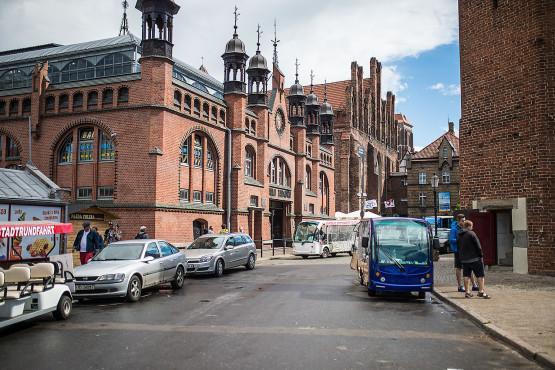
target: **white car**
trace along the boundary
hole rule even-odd
[[[144,288],[156,286],[165,283],[171,283],[172,288],[179,289],[183,286],[186,272],[187,262],[186,256],[174,246],[164,240],[146,239],[144,240],[131,240],[112,243],[103,249],[85,265],[80,266],[75,269],[75,298],[123,297],[132,302],[138,301]]]

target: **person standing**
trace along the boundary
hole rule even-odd
[[[229,231],[226,226],[227,225],[223,224],[221,225],[221,229],[219,233],[220,234],[228,234],[229,232]]]
[[[209,226],[208,229],[207,234],[214,234],[214,231],[212,226]]]
[[[146,226],[141,226],[139,230],[139,232],[135,237],[135,239],[149,239],[149,236],[146,231],[148,231],[147,230]]]
[[[463,228],[458,235],[458,244],[460,260],[462,264],[465,290],[465,298],[471,298],[473,296],[470,290],[470,286],[471,274],[474,273],[478,281],[479,290],[478,297],[489,299],[489,295],[485,293],[485,276],[483,260],[483,255],[481,245],[477,236],[473,231],[473,222],[469,220],[465,220],[463,224]]]
[[[111,220],[108,224],[109,228],[105,230],[104,237],[104,244],[107,245],[111,243],[116,242],[121,240],[121,233],[119,229],[119,226],[116,222],[115,226]]]
[[[91,229],[89,220],[82,223],[83,229],[79,231],[73,244],[74,250],[79,250],[80,254],[80,261],[82,265],[86,264],[95,254],[103,248],[103,243],[102,239],[98,233]]]
[[[453,220],[451,226],[449,238],[450,247],[454,255],[454,263],[455,273],[457,282],[458,292],[465,292],[463,281],[462,272],[462,265],[460,259],[457,242],[458,233],[462,230],[462,226],[465,221],[465,214],[457,214]],[[472,290],[477,291],[478,289],[475,279],[472,276],[472,282],[473,286]]]

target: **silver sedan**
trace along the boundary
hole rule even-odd
[[[255,269],[256,259],[256,247],[249,235],[238,233],[230,234],[210,234],[204,235],[195,240],[187,249],[188,263],[187,274],[213,274],[217,277],[221,277],[226,269],[244,266],[249,270]]]
[[[160,240],[147,239],[145,240],[132,240],[113,243],[103,249],[92,259],[87,264],[77,267],[75,271],[75,280],[76,290],[74,296],[78,298],[113,297],[125,297],[130,301],[134,302],[139,300],[143,288],[151,287],[170,282],[173,289],[179,289],[183,286],[186,272],[187,260],[186,256],[175,247],[166,241]]]

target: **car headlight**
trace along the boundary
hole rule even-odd
[[[125,278],[125,274],[121,273],[116,273],[118,274],[108,274],[100,276],[97,281],[108,281],[123,282],[124,278]]]
[[[214,257],[213,255],[208,255],[204,256],[200,258],[200,262],[207,262],[211,261]]]

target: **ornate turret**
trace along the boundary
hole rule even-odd
[[[300,126],[304,126],[304,121],[305,107],[306,97],[303,86],[299,83],[298,72],[299,63],[297,58],[295,64],[296,68],[295,79],[295,83],[290,87],[288,96],[287,96],[289,112],[289,119],[292,125]]]
[[[224,63],[224,94],[231,93],[245,93],[245,69],[248,56],[246,53],[244,43],[238,38],[237,29],[237,22],[239,14],[237,6],[235,7],[234,16],[235,14],[234,33],[232,38],[226,45],[225,52],[222,56]]]
[[[267,106],[267,96],[268,76],[270,72],[267,66],[266,58],[260,53],[260,33],[261,35],[260,25],[258,25],[257,34],[258,34],[257,49],[256,54],[250,59],[247,71],[248,77],[248,105],[250,106],[254,105]]]
[[[313,83],[314,75],[311,69],[311,78],[310,93],[306,98],[306,102],[305,106],[306,114],[305,113],[306,118],[305,123],[306,121],[307,129],[308,133],[315,134],[319,134],[319,123],[320,103],[318,102],[318,98],[314,92],[313,87]]]
[[[324,100],[320,107],[320,114],[321,134],[321,144],[328,145],[333,144],[333,123],[334,115],[332,106],[327,100],[327,83],[325,80],[324,89]]]
[[[160,56],[170,58],[172,57],[173,39],[173,16],[178,13],[180,7],[172,0],[137,0],[136,9],[142,12],[142,57],[155,56]]]

